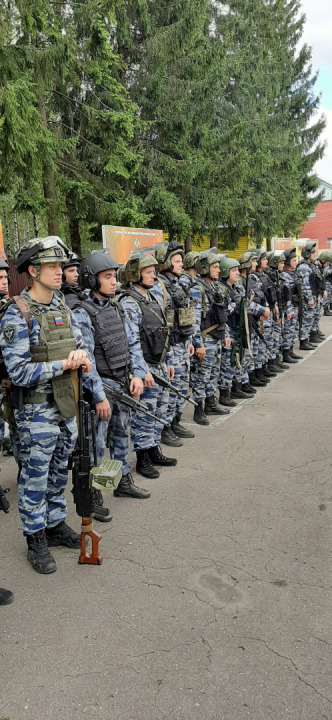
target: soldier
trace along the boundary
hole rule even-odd
[[[0,302],[5,302],[4,300],[8,295],[8,291],[9,277],[8,273],[9,269],[9,266],[5,259],[0,259]],[[2,448],[3,443],[4,439],[5,429],[5,424],[4,419],[0,416],[0,448]],[[0,396],[0,402],[1,400],[1,394]]]
[[[69,254],[69,260],[63,267],[63,279],[61,287],[61,290],[64,295],[65,302],[71,310],[77,302],[77,298],[80,293],[80,288],[78,283],[79,269],[81,261],[78,255],[70,251]]]
[[[280,251],[278,251],[269,253],[269,266],[266,272],[276,292],[277,302],[277,313],[275,310],[272,315],[273,342],[272,349],[273,357],[268,360],[269,369],[278,374],[283,373],[286,368],[283,365],[280,361],[280,353],[283,342],[283,332],[284,328],[283,324],[284,318],[284,313],[283,300],[281,290],[281,280],[280,275],[284,269],[285,255]]]
[[[290,248],[283,251],[285,258],[283,271],[281,273],[281,292],[285,309],[284,322],[283,347],[282,346],[283,361],[290,364],[295,364],[304,357],[294,353],[294,345],[299,329],[299,308],[303,302],[302,291],[302,283],[299,283],[295,270],[297,263],[296,248]]]
[[[72,548],[80,547],[80,536],[65,524],[66,504],[64,494],[68,473],[68,458],[75,446],[77,431],[75,415],[76,405],[71,373],[81,366],[88,373],[91,367],[79,328],[58,294],[61,285],[62,265],[68,258],[68,250],[58,237],[51,237],[33,239],[22,246],[17,256],[16,267],[18,273],[27,272],[32,281],[32,289],[23,291],[18,299],[9,301],[1,321],[1,348],[8,375],[16,390],[17,403],[14,412],[20,443],[20,458],[22,465],[18,486],[18,504],[20,517],[28,548],[28,560],[37,572],[47,574],[56,571],[56,564],[48,548],[61,545]]]
[[[132,396],[138,398],[143,391],[143,382],[148,369],[141,352],[141,348],[123,308],[120,303],[113,301],[116,289],[116,272],[118,265],[110,256],[108,251],[93,251],[80,265],[80,285],[83,290],[89,291],[77,304],[73,309],[74,315],[80,326],[87,346],[95,358],[96,365],[89,376],[84,376],[84,387],[96,412],[97,460],[103,459],[106,441],[108,443],[111,459],[122,461],[122,477],[118,486],[113,493],[115,497],[129,497],[143,499],[151,497],[149,492],[134,485],[128,459],[131,410],[117,401],[109,402],[106,396],[104,386],[113,387],[122,390],[128,389]],[[102,506],[102,498],[100,494],[98,504]],[[98,514],[99,521],[104,516]]]
[[[215,248],[201,252],[196,263],[196,268],[201,290],[201,301],[197,304],[196,311],[201,315],[201,335],[205,350],[205,354],[202,360],[195,360],[192,376],[192,386],[193,396],[198,405],[195,409],[194,416],[194,422],[203,425],[209,425],[208,415],[222,415],[229,414],[229,409],[224,410],[217,402],[216,392],[221,360],[221,345],[223,341],[226,347],[230,347],[229,335],[226,323],[227,319],[227,303],[216,281],[219,276],[219,265],[220,259]]]
[[[319,259],[323,266],[323,272],[326,288],[326,296],[323,300],[324,316],[332,316],[331,308],[332,300],[332,253],[328,251],[324,251],[320,254]]]
[[[316,305],[314,313],[314,318],[311,331],[309,338],[310,342],[314,343],[314,344],[323,342],[325,335],[320,330],[319,325],[322,311],[323,303],[327,298],[326,286],[323,268],[323,263],[319,256],[314,262],[312,266],[315,274],[315,283]]]
[[[303,293],[304,299],[303,318],[302,325],[300,329],[300,350],[312,350],[317,346],[309,340],[314,320],[314,312],[316,305],[316,276],[312,266],[316,256],[316,242],[310,242],[301,250],[302,260],[298,263],[296,271],[297,275],[302,281]]]
[[[168,381],[172,374],[172,368],[166,366],[165,358],[168,348],[170,332],[168,328],[166,317],[159,303],[152,292],[155,275],[155,268],[158,264],[154,257],[143,252],[132,256],[126,264],[127,278],[131,285],[120,295],[119,300],[124,308],[130,321],[131,327],[140,345],[143,356],[148,368],[144,381],[144,389],[141,398],[151,413],[162,420],[158,424],[138,410],[133,414],[131,424],[131,434],[133,449],[137,456],[136,472],[148,478],[159,478],[159,471],[153,466],[175,466],[178,461],[174,458],[168,458],[163,455],[160,448],[161,434],[168,408],[169,392],[156,383],[152,376],[151,372]]]
[[[259,380],[265,384],[270,382],[270,378],[277,374],[268,368],[268,359],[271,358],[273,350],[273,344],[272,311],[277,312],[276,301],[277,300],[276,291],[265,272],[268,263],[266,250],[262,247],[258,252],[257,257],[257,268],[252,274],[252,283],[255,277],[258,286],[264,295],[262,301],[269,312],[264,312],[264,318],[261,322],[260,331],[263,337],[263,341],[260,337],[258,350],[256,375]]]
[[[170,354],[167,361],[167,365],[174,367],[174,376],[171,384],[186,397],[189,392],[189,378],[190,358],[194,352],[194,348],[191,342],[191,337],[195,321],[195,312],[189,289],[179,282],[183,266],[183,248],[178,242],[160,244],[156,250],[156,256],[159,266],[159,278],[162,282],[166,290],[167,298],[165,311],[169,322],[172,326],[170,338]],[[180,424],[184,404],[185,400],[170,393],[165,427],[162,432],[161,441],[168,446],[179,446],[183,444],[179,437],[172,428],[172,423]],[[180,429],[181,437],[192,437],[192,434],[181,425]]]
[[[248,306],[253,319],[253,325],[263,321],[264,318],[268,317],[270,313],[269,309],[265,305],[265,298],[261,285],[257,280],[254,274],[257,266],[257,250],[251,249],[243,253],[239,258],[239,280],[243,286],[244,293],[247,293],[248,302]],[[252,392],[255,387],[265,387],[268,382],[257,376],[262,367],[259,357],[260,340],[253,327],[251,335],[251,361],[247,349],[244,354],[244,362],[249,361],[247,366],[249,385]]]

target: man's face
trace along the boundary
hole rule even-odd
[[[154,266],[150,266],[141,270],[141,280],[143,285],[147,287],[152,287],[154,283],[155,275],[155,270]]]
[[[261,270],[265,270],[268,264],[268,261],[266,257],[262,257],[260,261],[260,268]]]
[[[217,262],[210,265],[210,277],[213,279],[217,279],[219,276],[220,270],[219,266],[219,262]]]
[[[172,272],[177,275],[180,275],[183,267],[183,262],[181,254],[176,254],[178,255],[174,255],[171,259]]]
[[[281,272],[284,270],[284,265],[285,265],[284,261],[280,261],[278,264],[278,271]]]
[[[312,262],[316,259],[317,256],[316,251],[317,250],[313,249],[310,255],[309,261]]]
[[[296,257],[292,257],[290,260],[290,269],[293,270],[296,268],[297,263],[297,259]]]
[[[100,288],[99,287],[100,292],[106,295],[110,295],[111,296],[115,294],[117,283],[115,270],[107,270],[99,273],[98,277]],[[96,292],[98,293],[98,289]]]
[[[77,266],[70,266],[72,267],[65,268],[63,271],[64,281],[69,285],[76,284],[78,279],[78,271]]]
[[[233,285],[236,281],[237,282],[239,274],[238,269],[236,266],[235,268],[231,268],[229,274],[229,284]]]
[[[255,272],[257,267],[257,262],[256,258],[253,258],[251,262],[251,267],[250,272]]]
[[[62,279],[62,264],[57,262],[52,263],[42,263],[40,266],[40,270],[39,279],[46,287],[58,289],[61,287]]]
[[[7,294],[8,290],[8,278],[7,271],[5,270],[0,270],[0,292],[3,293]]]

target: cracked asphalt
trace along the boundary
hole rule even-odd
[[[0,516],[1,540],[0,585],[14,590],[15,603],[0,609],[0,720],[74,720],[86,716],[98,720],[330,720],[332,716],[331,646],[332,642],[331,521],[332,510],[331,449],[331,373],[332,346],[331,339],[237,410],[223,423],[217,418],[208,429],[195,426],[196,437],[172,452],[179,460],[175,470],[163,470],[158,481],[140,479],[137,483],[152,489],[151,501],[109,498],[114,520],[108,525],[95,524],[102,535],[103,566],[79,566],[77,551],[54,549],[58,572],[46,577],[36,574],[28,564],[16,508],[14,461],[7,460],[1,464],[1,484],[10,487],[11,513]],[[80,525],[68,490],[69,522],[78,532]],[[323,318],[321,327],[332,338],[332,320]],[[192,409],[186,408],[185,419],[191,424]]]

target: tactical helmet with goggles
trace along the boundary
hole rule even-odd
[[[117,269],[117,280],[123,288],[124,287],[128,287],[130,283],[127,274],[127,266],[128,265],[124,264]]]
[[[276,251],[272,252],[269,258],[269,266],[273,269],[278,269],[278,266],[280,262],[285,262],[286,258],[284,252],[282,251]]]
[[[329,251],[322,251],[319,256],[318,259],[323,265],[327,262],[329,262],[329,264],[332,260],[332,253]]]
[[[220,270],[220,274],[219,277],[225,279],[229,278],[230,270],[234,268],[239,268],[240,263],[235,259],[227,257],[224,257],[220,262],[219,266]]]
[[[187,270],[193,268],[195,268],[197,260],[199,256],[199,252],[195,251],[191,251],[187,253],[186,254],[184,258],[184,269]]]
[[[290,262],[294,257],[296,258],[297,257],[296,248],[288,248],[282,251],[285,257],[285,265],[288,267],[290,267]]]
[[[176,255],[181,255],[183,259],[184,255],[183,246],[179,243],[175,241],[170,242],[166,242],[160,243],[156,249],[156,259],[158,263],[160,271],[172,271],[172,266],[171,259]]]
[[[316,248],[317,242],[310,242],[305,245],[301,250],[301,255],[303,259],[308,260],[313,252],[315,252]]]
[[[47,263],[66,263],[69,256],[69,250],[59,237],[55,236],[49,236],[44,238],[37,238],[30,240],[21,247],[18,253],[15,264],[17,273],[20,274],[27,272],[29,266],[31,265],[37,268],[42,264]]]
[[[196,262],[195,268],[198,274],[202,276],[209,276],[210,270],[210,266],[216,263],[220,260],[222,256],[218,255],[217,248],[213,247],[207,250],[201,251],[198,258]]]
[[[248,250],[241,254],[238,259],[239,265],[239,270],[246,269],[251,269],[253,259],[255,259],[255,256],[253,256],[252,251]]]
[[[138,252],[132,251],[130,257],[126,264],[126,271],[128,280],[133,283],[141,283],[141,270],[148,267],[154,266],[158,266],[157,260],[150,254],[144,252]]]
[[[262,259],[267,257],[267,253],[266,249],[262,246],[262,247],[258,249],[257,256],[257,260],[258,266],[259,268]]]
[[[109,255],[109,251],[105,249],[93,251],[81,264],[79,276],[81,289],[88,289],[96,292],[100,292],[100,283],[98,277],[99,273],[111,270],[117,271],[119,267],[113,258]],[[106,293],[104,297],[108,297]]]

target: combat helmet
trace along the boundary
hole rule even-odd
[[[42,263],[66,263],[68,259],[70,251],[58,236],[48,236],[44,238],[35,238],[30,240],[21,247],[17,255],[15,266],[18,274],[21,274],[27,271],[29,266],[32,265],[38,269]]]
[[[137,252],[133,251],[131,254],[129,259],[126,264],[126,273],[128,281],[134,283],[140,283],[141,279],[141,270],[148,267],[154,266],[158,266],[157,260],[150,254],[142,252]]]
[[[259,268],[261,263],[261,259],[262,259],[267,257],[267,253],[266,249],[262,246],[262,247],[258,249],[257,256],[257,262]]]
[[[295,247],[289,248],[288,248],[282,251],[285,257],[285,265],[289,267],[290,267],[290,260],[295,257],[296,258],[297,258],[297,254]]]
[[[98,250],[93,252],[81,263],[79,276],[81,288],[95,291],[99,291],[100,285],[98,278],[99,273],[109,270],[118,270],[118,265],[110,255],[108,250]]]
[[[256,253],[254,254],[252,250],[247,250],[239,256],[238,260],[239,264],[239,270],[246,269],[251,269],[252,265],[252,260],[256,258]]]
[[[128,287],[130,283],[128,278],[127,275],[127,270],[126,263],[119,267],[117,271],[117,280],[123,288],[124,287]]]
[[[230,271],[231,269],[235,268],[239,268],[240,263],[235,259],[227,257],[223,257],[225,258],[222,258],[219,265],[220,271],[220,278],[226,279],[229,277]]]
[[[179,243],[175,241],[167,242],[160,243],[156,249],[156,259],[158,263],[160,272],[170,270],[172,270],[171,260],[173,256],[180,254],[183,259],[184,255],[183,246]]]
[[[278,269],[278,266],[280,262],[285,262],[286,258],[284,252],[279,250],[280,251],[276,251],[272,252],[269,258],[269,264],[270,268],[274,269]]]
[[[332,254],[331,252],[326,250],[327,251],[322,251],[317,259],[324,265],[327,262],[332,262]],[[0,268],[1,270],[1,265]]]
[[[301,250],[301,255],[303,259],[308,260],[313,252],[314,252],[317,245],[317,242],[313,242],[307,243]]]
[[[199,256],[199,252],[195,251],[191,251],[187,253],[186,254],[184,258],[184,269],[187,270],[193,268],[195,268],[197,259]]]
[[[67,262],[63,265],[63,269],[67,269],[67,268],[75,266],[76,266],[78,269],[81,263],[81,259],[77,254],[72,251],[69,251],[69,257]]]
[[[209,275],[210,264],[211,265],[218,262],[217,248],[214,247],[200,252],[195,266],[197,273],[203,277]]]

